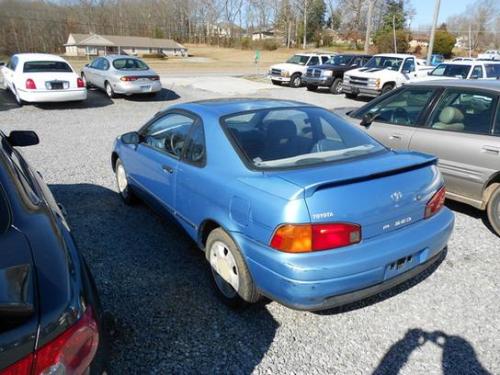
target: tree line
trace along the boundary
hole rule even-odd
[[[372,37],[375,42],[386,43],[395,28],[407,41],[414,11],[409,0],[141,0],[74,0],[44,1],[27,0],[0,0],[0,53],[11,53],[17,51],[31,51],[62,52],[69,33],[89,33],[142,36],[161,38],[170,38],[182,43],[203,43],[227,46],[244,46],[249,44],[249,36],[252,32],[272,30],[279,45],[298,47],[304,45],[329,46],[341,39],[355,48],[361,48],[364,42],[367,21],[371,22]],[[497,0],[478,0],[470,10],[451,20],[450,24],[464,29],[464,25],[470,24],[474,33],[474,48],[479,48],[486,44],[498,44],[500,21]],[[370,19],[366,19],[370,1],[373,6]]]

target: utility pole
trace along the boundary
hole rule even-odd
[[[397,53],[397,45],[396,36],[395,19],[395,15],[393,15],[393,37],[394,49],[394,53]]]
[[[441,0],[435,0],[435,5],[433,19],[431,34],[427,53],[427,65],[430,65],[432,56],[434,42],[437,23],[439,13],[440,5]]]
[[[372,21],[372,17],[373,7],[376,0],[369,0],[369,4],[367,16],[367,27],[366,32],[364,49],[364,53],[367,54],[369,53],[369,44],[371,31]]]
[[[469,57],[472,57],[472,35],[471,28],[471,24],[469,21],[469,28],[468,32],[469,36],[468,35],[469,47]]]
[[[303,30],[304,33],[303,38],[303,49],[306,49],[307,39],[306,35],[307,29],[307,0],[304,0],[304,9]]]

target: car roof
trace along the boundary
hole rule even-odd
[[[114,55],[110,55],[102,56],[110,60],[120,59],[123,58],[127,58],[141,60],[141,59],[136,56],[123,55],[119,55],[118,54]]]
[[[192,102],[180,104],[173,106],[167,109],[180,109],[190,111],[197,113],[208,111],[217,116],[221,117],[232,114],[248,111],[256,111],[265,109],[280,108],[294,108],[306,106],[311,107],[312,105],[306,103],[290,100],[246,98],[223,98],[219,99],[212,99]]]
[[[380,53],[382,54],[377,54],[373,56],[376,57],[382,56],[393,57],[402,58],[411,57],[416,57],[410,54],[406,54],[390,53]]]
[[[500,85],[498,80],[434,80],[432,81],[426,81],[416,82],[407,84],[413,86],[434,86],[450,88],[464,88],[481,89],[485,89],[500,92]]]
[[[44,61],[48,60],[57,61],[61,61],[65,62],[67,61],[63,58],[57,55],[50,54],[36,53],[20,53],[18,54],[13,55],[17,57],[18,57],[20,61],[24,62],[29,61]]]

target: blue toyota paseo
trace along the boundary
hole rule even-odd
[[[204,252],[212,271],[215,289],[224,301],[233,306],[255,302],[263,295],[295,309],[320,310],[353,302],[393,287],[420,273],[443,257],[454,223],[453,213],[444,206],[445,192],[435,158],[425,154],[390,150],[325,109],[298,102],[260,99],[221,99],[175,105],[157,114],[137,132],[126,133],[116,140],[112,156],[112,164],[121,198],[129,205],[139,198],[158,210],[173,215]]]

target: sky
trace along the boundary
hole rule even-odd
[[[416,14],[411,24],[412,28],[422,26],[429,26],[432,22],[435,3],[435,0],[412,0],[412,4],[416,12]],[[459,14],[465,11],[466,7],[474,2],[474,0],[441,0],[438,24],[446,21],[446,19],[450,16]]]

